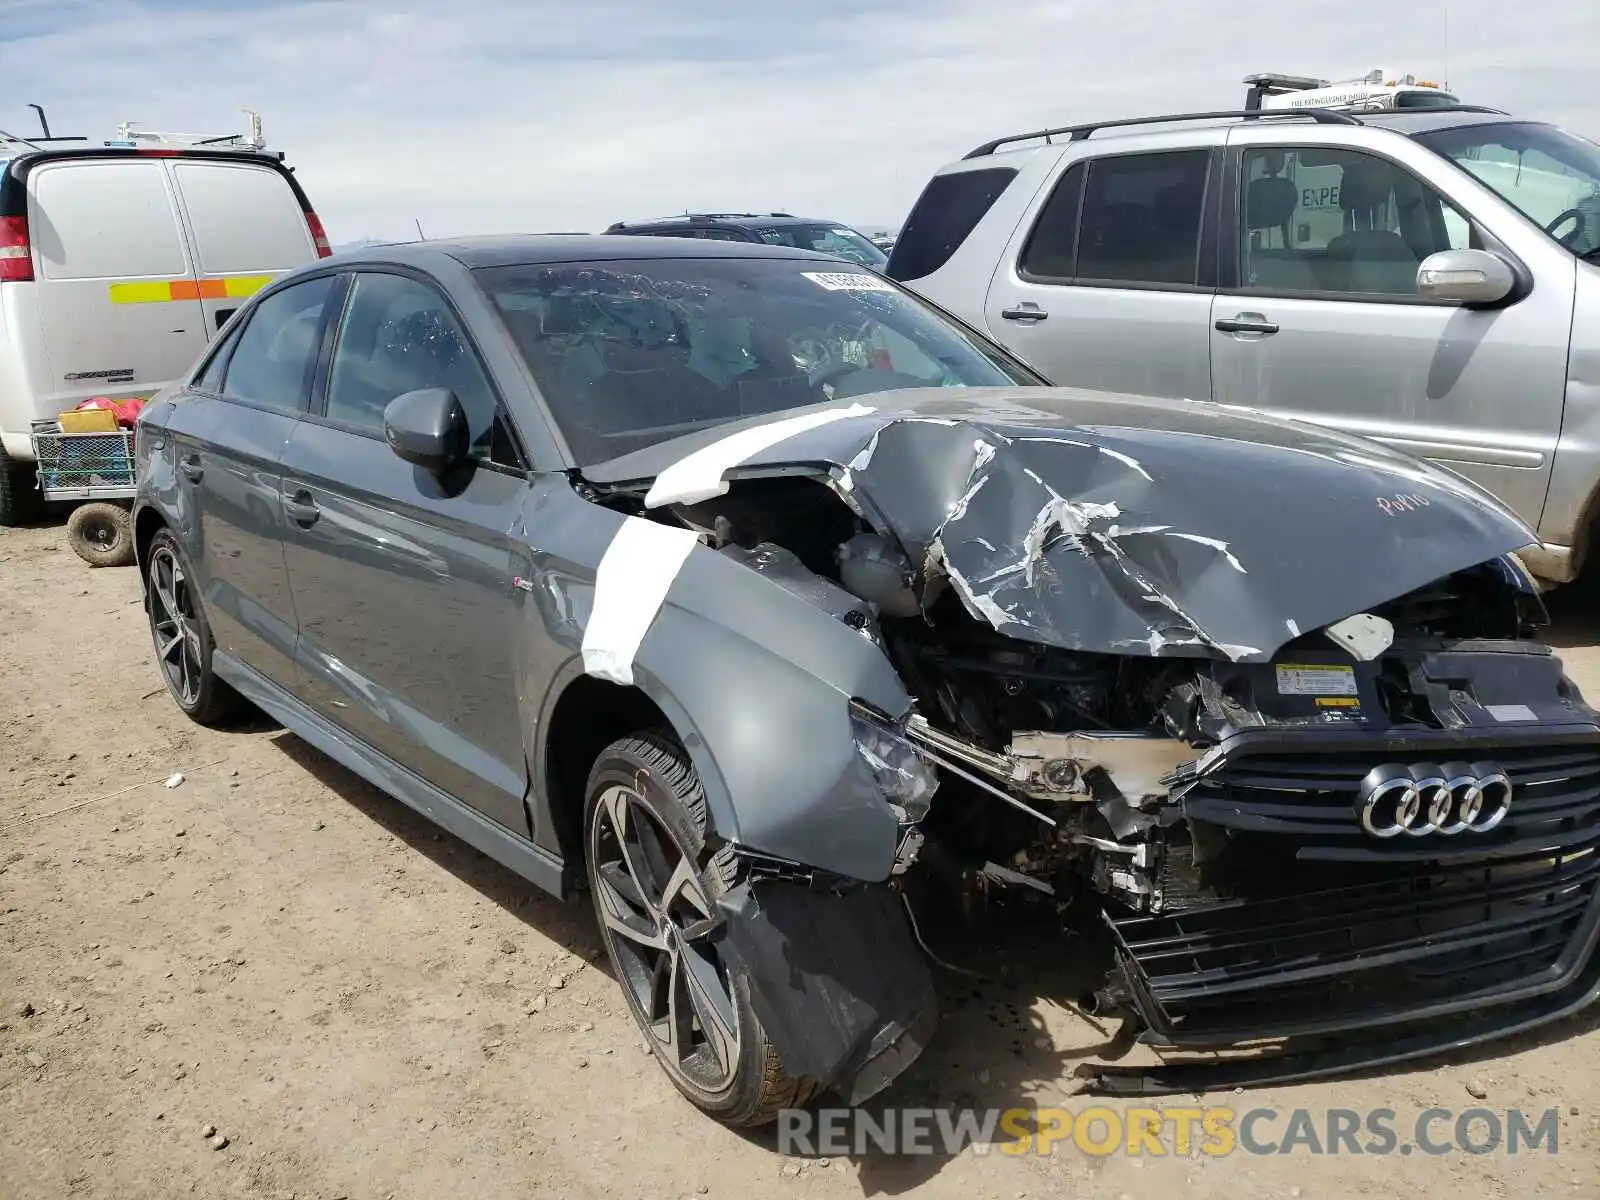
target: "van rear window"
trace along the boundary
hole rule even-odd
[[[923,278],[942,267],[961,245],[1018,173],[1011,167],[990,167],[935,176],[921,194],[895,243],[885,272],[892,278],[905,281]]]
[[[275,169],[245,163],[180,161],[174,168],[195,241],[200,273],[208,275],[280,271],[314,261],[318,255],[298,200],[285,178]]]
[[[178,277],[190,273],[180,231],[161,165],[154,161],[75,161],[43,164],[31,174],[30,233],[46,280],[118,279]]]

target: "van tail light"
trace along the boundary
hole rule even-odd
[[[0,282],[18,282],[31,281],[34,277],[31,248],[25,216],[0,217]]]
[[[314,211],[306,210],[305,217],[319,257],[331,257],[331,246],[321,222]]]

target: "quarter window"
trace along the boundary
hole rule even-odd
[[[451,308],[434,288],[406,276],[375,272],[358,274],[351,287],[333,359],[327,392],[327,418],[355,430],[382,436],[384,410],[392,400],[412,390],[444,388],[452,390],[467,414],[475,456],[486,457],[492,445],[497,411],[494,393]]]
[[[1007,167],[992,167],[934,176],[915,204],[894,245],[885,273],[896,280],[907,281],[926,277],[944,266],[1014,179],[1017,170]]]
[[[1478,243],[1470,220],[1405,168],[1374,155],[1338,149],[1271,147],[1244,151],[1241,214],[1241,281],[1244,291],[1338,293],[1385,297],[1416,297],[1416,272],[1422,260],[1435,252],[1476,247]]]
[[[258,303],[227,362],[223,391],[228,396],[289,414],[303,411],[307,405],[312,371],[319,349],[324,308],[336,281],[334,276],[323,276],[272,293]]]

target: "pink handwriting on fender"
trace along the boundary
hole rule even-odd
[[[1376,497],[1377,506],[1386,515],[1392,515],[1413,512],[1420,508],[1429,506],[1431,502],[1427,497],[1416,494],[1398,494],[1391,497]]]

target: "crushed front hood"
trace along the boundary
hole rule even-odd
[[[922,574],[925,606],[941,586],[953,586],[971,612],[1009,636],[1080,651],[1263,660],[1295,637],[1534,542],[1534,534],[1497,502],[1451,473],[1329,430],[1198,402],[1174,402],[1058,388],[909,389],[727,425],[662,443],[584,471],[590,483],[645,490],[647,507],[702,501],[726,491],[730,479],[798,469],[829,475],[869,521],[896,538]]]

